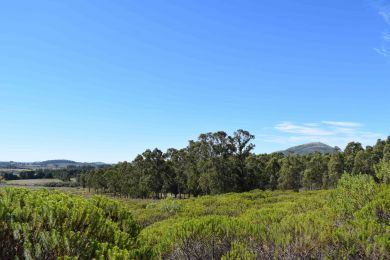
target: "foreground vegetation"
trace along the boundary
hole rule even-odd
[[[16,256],[20,259],[53,259],[64,256],[86,259],[157,259],[258,259],[281,258],[285,259],[302,258],[353,258],[388,259],[390,255],[390,187],[386,184],[378,184],[368,175],[351,176],[343,175],[336,189],[330,190],[295,192],[291,191],[257,191],[200,197],[183,200],[172,199],[156,200],[132,200],[126,199],[112,200],[97,195],[88,199],[47,190],[30,191],[25,189],[5,188],[0,190],[0,259],[11,259]]]
[[[51,192],[47,190],[31,191],[26,189],[6,188],[0,191],[0,259],[54,259],[65,256],[72,256],[87,259],[104,255],[115,258],[116,253],[127,258],[131,255],[127,250],[132,249],[139,231],[138,226],[129,210],[117,202],[100,197],[95,197],[89,200],[64,194],[59,192]]]

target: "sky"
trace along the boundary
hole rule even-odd
[[[230,134],[239,129],[246,129],[255,135],[256,153],[274,152],[298,144],[320,141],[343,148],[349,141],[358,141],[370,146],[379,138],[386,138],[390,133],[390,1],[358,0],[297,1],[285,0],[245,0],[93,1],[78,0],[56,1],[3,1],[0,10],[0,161],[38,161],[50,159],[63,159],[110,162],[129,161],[148,148],[182,148],[201,133],[223,130]]]

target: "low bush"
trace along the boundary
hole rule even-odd
[[[95,197],[91,200],[75,197],[58,192],[45,190],[31,191],[24,189],[6,188],[0,190],[0,259],[55,259],[59,257],[74,257],[84,259],[91,259],[95,257],[113,254],[124,257],[136,252],[134,246],[139,229],[130,212],[117,202],[101,197]]]
[[[290,191],[258,191],[201,197],[182,200],[178,199],[150,200],[129,200],[125,199],[113,200],[98,196],[86,199],[46,190],[29,191],[24,189],[7,188],[0,190],[0,259],[51,259],[71,257],[82,259],[257,259],[390,259],[390,186],[386,184],[376,184],[371,177],[344,175],[335,190],[294,192]]]

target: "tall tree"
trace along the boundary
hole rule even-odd
[[[239,182],[245,185],[241,187],[241,190],[244,191],[255,189],[266,189],[268,184],[268,180],[267,176],[265,172],[265,168],[268,161],[268,156],[266,155],[252,155],[247,158],[246,163],[246,175],[242,178],[244,178],[242,182]]]
[[[187,191],[192,195],[197,196],[201,193],[201,189],[199,181],[201,173],[200,163],[205,160],[204,152],[203,154],[200,143],[191,140],[189,143],[186,154],[185,161],[185,173],[187,182],[186,187]]]
[[[146,187],[144,188],[149,187],[145,190],[149,190],[154,193],[155,197],[160,197],[162,191],[163,185],[163,177],[167,170],[164,155],[161,150],[156,148],[152,151],[148,149],[142,155],[138,156],[134,162],[134,167],[142,173],[141,183]]]
[[[341,176],[344,172],[344,162],[343,155],[340,151],[336,151],[336,153],[331,156],[329,161],[328,164],[328,173],[326,177],[323,181],[323,184],[324,188],[332,188],[336,186],[337,182],[341,177]]]
[[[205,193],[215,194],[232,191],[236,188],[235,184],[236,179],[233,173],[230,159],[234,150],[234,146],[230,141],[228,135],[222,131],[213,133],[201,134],[198,139],[205,159],[199,165],[202,169],[202,174],[200,177],[200,185]]]
[[[166,153],[169,166],[174,172],[174,182],[173,189],[175,190],[174,195],[179,194],[179,197],[187,192],[186,186],[187,182],[187,175],[185,174],[186,158],[186,150],[184,149],[178,150],[173,148],[169,148]]]
[[[375,145],[374,145],[372,153],[373,153],[373,159],[375,164],[379,163],[383,157],[383,153],[386,142],[380,139],[378,139]]]
[[[324,177],[327,173],[327,162],[324,156],[323,156],[319,153],[315,153],[317,154],[311,155],[311,158],[307,164],[304,171],[303,180],[303,184],[306,188],[311,190],[314,189],[318,189],[322,187],[322,182]]]
[[[268,186],[270,189],[274,190],[276,189],[278,184],[279,174],[281,167],[280,163],[279,162],[279,158],[275,156],[272,156],[270,160],[268,162],[265,168],[265,175],[267,176],[268,180]]]
[[[288,156],[282,160],[282,164],[280,172],[280,176],[278,181],[279,183],[278,187],[282,189],[290,189],[298,192],[301,186],[301,180],[304,168],[302,163],[299,159],[298,156]]]
[[[344,151],[345,161],[345,171],[349,173],[352,173],[354,166],[355,158],[358,152],[364,150],[361,144],[362,143],[354,142],[350,142],[346,147]]]
[[[390,184],[390,136],[389,136],[386,141],[383,150],[383,157],[379,164],[378,163],[375,167],[375,175],[379,181],[388,184]]]
[[[383,158],[386,162],[390,162],[390,143],[386,143],[386,145],[384,147],[383,154]]]
[[[373,176],[375,172],[374,171],[374,165],[372,161],[372,158],[369,152],[370,151],[366,151],[362,150],[363,151],[359,151],[355,157],[354,165],[353,169],[352,174],[356,175],[359,174],[367,174]]]
[[[251,141],[256,137],[247,131],[240,129],[234,132],[233,136],[229,137],[230,143],[231,141],[233,151],[234,169],[235,178],[238,182],[236,182],[236,190],[239,191],[245,190],[252,180],[248,179],[248,172],[246,166],[246,160],[250,155],[255,146]]]

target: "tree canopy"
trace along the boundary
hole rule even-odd
[[[180,149],[170,148],[165,152],[157,148],[147,150],[138,156],[131,162],[123,162],[107,168],[93,169],[85,172],[79,178],[82,185],[101,193],[110,193],[121,196],[144,198],[148,197],[159,198],[165,197],[169,194],[177,197],[249,191],[255,189],[279,189],[292,190],[333,188],[345,172],[355,175],[367,174],[374,177],[376,181],[388,182],[387,168],[390,163],[390,140],[378,140],[376,144],[365,148],[358,142],[352,142],[347,145],[344,152],[339,149],[333,154],[314,153],[306,155],[285,155],[281,153],[263,154],[254,154],[254,135],[245,130],[240,129],[230,135],[223,131],[200,134],[197,140],[191,140],[186,147]]]

